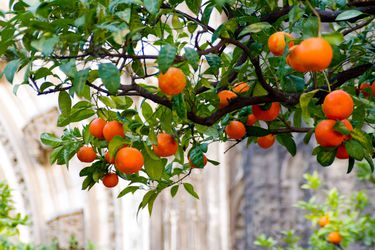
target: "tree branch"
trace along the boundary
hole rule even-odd
[[[266,22],[273,23],[277,21],[277,19],[283,16],[287,15],[292,8],[292,6],[284,6],[284,7],[274,12],[267,14],[260,18],[261,22]],[[344,11],[321,10],[317,9],[316,9],[319,14],[320,17],[322,22],[334,22],[336,21],[336,17]],[[375,13],[375,4],[371,6],[366,6],[355,8],[352,9],[357,10],[358,10],[364,13],[364,14],[351,18],[345,21],[352,22],[354,22],[367,16],[366,14],[374,15]]]
[[[368,20],[361,23],[353,27],[343,31],[342,33],[344,36],[351,33],[352,32],[362,28],[366,26],[371,23],[374,19],[375,18],[372,18],[368,19]]]

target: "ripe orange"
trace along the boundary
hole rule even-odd
[[[286,62],[290,67],[299,72],[306,72],[308,71],[306,67],[303,65],[301,63],[300,54],[301,56],[300,50],[301,50],[299,45],[296,45],[290,48],[288,56],[286,58]]]
[[[90,123],[89,127],[89,131],[91,135],[95,137],[100,139],[104,139],[103,130],[104,126],[106,125],[106,121],[104,119],[100,118],[96,118]]]
[[[318,223],[320,227],[324,227],[329,224],[329,217],[328,215],[324,215],[326,216],[322,216],[321,219],[320,217]]]
[[[346,138],[348,137],[334,130],[334,127],[337,121],[328,119],[327,120],[323,120],[319,122],[315,128],[315,137],[319,145],[325,147],[335,147],[340,145]],[[343,124],[344,123],[348,130],[352,130],[353,129],[349,121],[342,120]]]
[[[252,112],[256,118],[256,119],[266,121],[272,121],[276,119],[280,112],[281,107],[279,102],[273,102],[268,110],[262,110],[260,106],[258,105],[253,105],[252,108]]]
[[[375,81],[374,81],[371,86],[372,91],[372,95],[375,97]]]
[[[106,141],[111,141],[113,137],[117,135],[123,137],[125,136],[123,127],[122,123],[121,123],[117,121],[109,121],[111,122],[107,122],[103,129],[103,134]]]
[[[269,49],[275,56],[279,56],[283,55],[285,49],[286,43],[286,36],[290,38],[290,39],[294,39],[293,38],[289,33],[283,32],[275,32],[269,37],[268,41],[268,45]],[[292,47],[294,44],[293,40],[288,43],[288,47]]]
[[[246,125],[248,126],[252,126],[256,123],[257,119],[256,119],[255,115],[251,114],[249,114],[247,118]]]
[[[78,150],[77,155],[78,159],[82,162],[84,162],[88,163],[93,162],[96,158],[96,154],[93,148],[89,146],[83,146]]]
[[[372,86],[368,83],[362,83],[359,88],[361,93],[362,93],[364,97],[368,97],[370,94],[368,93],[371,93],[371,88]]]
[[[153,149],[154,153],[160,157],[166,157],[174,155],[177,151],[178,149],[178,145],[173,136],[166,133],[162,133],[157,135],[157,145],[153,145]]]
[[[258,137],[257,142],[260,147],[264,149],[270,148],[274,143],[275,141],[275,136],[273,134],[269,134],[267,135],[262,137]]]
[[[118,176],[116,175],[118,174],[113,173],[109,173],[105,175],[102,180],[103,184],[105,187],[110,188],[114,187],[118,184],[119,180]]]
[[[250,87],[247,83],[243,82],[242,82],[235,84],[233,89],[233,93],[234,92],[237,94],[241,94],[247,92],[250,88]]]
[[[333,55],[333,51],[331,45],[327,41],[322,38],[318,37],[313,37],[305,40],[301,42],[295,50],[291,51],[291,55],[290,59],[296,64],[300,65],[304,70],[309,71],[321,71],[327,68],[330,64],[332,60]]]
[[[336,158],[341,159],[348,159],[349,157],[349,155],[344,145],[342,143],[338,148],[336,154]]]
[[[327,118],[332,119],[336,119],[340,120],[348,118],[352,113],[354,108],[354,103],[352,97],[346,92],[342,90],[335,90],[330,93],[325,97],[322,108],[323,108],[323,111]]]
[[[110,157],[109,151],[108,150],[105,154],[105,159],[108,163],[113,164],[115,163],[115,157]]]
[[[227,90],[223,90],[218,93],[219,101],[219,108],[223,108],[229,105],[229,102],[233,99],[237,97],[237,96],[234,92]]]
[[[225,131],[227,135],[229,138],[239,140],[243,138],[246,134],[246,129],[243,123],[238,121],[232,121],[225,127]]]
[[[161,91],[165,94],[173,96],[176,95],[180,94],[184,89],[186,85],[186,77],[182,70],[178,68],[172,67],[170,67],[164,74],[160,73],[158,80],[159,87]]]
[[[204,154],[203,156],[203,167],[207,164],[208,160],[206,156]],[[200,168],[198,167],[192,163],[192,162],[189,157],[189,164],[191,167],[192,168]]]
[[[116,155],[115,160],[115,165],[118,170],[126,174],[133,174],[139,172],[144,164],[144,158],[142,154],[138,149],[131,147],[124,147],[119,150]]]
[[[329,243],[337,245],[342,241],[342,237],[339,232],[334,231],[334,232],[329,233],[327,239]]]

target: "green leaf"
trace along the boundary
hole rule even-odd
[[[266,129],[260,127],[254,126],[250,126],[252,127],[247,126],[246,128],[247,132],[247,136],[254,136],[256,137],[265,136],[271,133],[270,132],[270,131]]]
[[[110,108],[114,108],[113,109],[117,108],[117,106],[115,102],[112,98],[105,96],[99,96],[99,100],[105,105]]]
[[[109,153],[111,157],[114,157],[119,149],[123,148],[126,144],[127,146],[127,140],[119,136],[115,136],[110,142],[108,146]]]
[[[172,100],[172,108],[177,114],[181,119],[186,120],[187,116],[187,112],[186,105],[183,94],[179,94],[175,96],[174,96]]]
[[[189,159],[192,163],[194,165],[198,168],[203,168],[204,166],[204,152],[200,146],[201,145],[197,145],[190,151],[189,155]]]
[[[112,96],[109,98],[111,98],[115,105],[116,109],[126,110],[133,105],[133,101],[130,97],[126,96]]]
[[[154,15],[157,14],[160,8],[160,6],[161,2],[158,0],[144,0],[144,6],[146,7],[147,11]]]
[[[365,154],[365,158],[367,162],[368,162],[371,169],[372,174],[373,173],[375,168],[373,160],[370,156],[366,155]]]
[[[10,61],[5,67],[2,73],[3,74],[4,74],[8,82],[12,84],[14,79],[14,76],[18,69],[21,63],[21,61],[17,59],[16,60]]]
[[[318,36],[318,19],[314,16],[313,16],[304,20],[303,27],[303,38],[314,37]]]
[[[372,139],[371,138],[368,134],[364,132],[360,129],[358,128],[356,128],[352,130],[350,134],[353,139],[359,142],[368,153],[372,155],[373,153]]]
[[[89,166],[91,167],[86,167],[82,169],[79,173],[79,175],[80,177],[87,176],[91,174],[92,174],[92,173],[95,169],[96,168]]]
[[[341,13],[336,17],[336,21],[342,21],[350,19],[357,17],[362,14],[364,13],[358,10],[347,10]]]
[[[51,55],[54,49],[55,45],[59,42],[59,38],[56,36],[49,38],[43,37],[39,40],[35,40],[31,42],[32,47],[33,47],[39,51],[40,51],[44,54],[43,55],[47,56]]]
[[[116,66],[114,64],[110,63],[99,64],[99,72],[98,70],[99,76],[103,82],[105,87],[107,88],[109,92],[113,94],[117,92],[120,86],[120,73]]]
[[[186,4],[191,11],[196,14],[198,14],[200,9],[202,0],[185,0]]]
[[[221,65],[221,60],[219,56],[215,54],[208,54],[206,55],[205,56],[205,57],[207,61],[211,68],[215,69],[219,69]]]
[[[76,61],[74,60],[70,60],[65,63],[61,64],[59,68],[61,68],[59,69],[67,75],[67,76],[75,78],[74,77],[77,70],[76,69]]]
[[[284,91],[288,93],[302,93],[303,91],[305,86],[305,82],[303,78],[293,75],[286,75],[283,82],[282,80],[282,82],[281,86]]]
[[[314,129],[310,129],[306,134],[303,141],[305,145],[306,143],[306,146],[309,142],[314,132]]]
[[[57,147],[57,146],[61,145],[62,141],[61,139],[57,137],[53,134],[49,133],[42,133],[40,137],[42,143],[49,146],[53,147]]]
[[[172,187],[170,191],[172,198],[174,198],[178,191],[179,187],[179,185],[176,185]]]
[[[140,210],[141,209],[147,206],[147,205],[151,200],[153,204],[153,202],[155,199],[157,195],[157,191],[155,190],[151,190],[149,191],[144,195],[143,199],[140,204],[138,208],[137,215]]]
[[[312,121],[308,107],[311,100],[315,94],[316,93],[320,90],[317,89],[310,92],[302,94],[300,97],[300,104],[302,112],[302,117],[305,122],[308,126],[310,126],[312,125]]]
[[[120,198],[124,196],[129,193],[130,193],[134,194],[139,188],[139,186],[128,186],[120,192],[117,197],[118,198]]]
[[[193,185],[192,185],[189,183],[183,183],[183,185],[186,191],[190,194],[197,199],[199,199],[199,197],[197,193],[195,191]]]
[[[253,92],[253,96],[263,96],[268,94],[268,93],[259,82],[256,82],[254,88]]]
[[[155,192],[150,198],[149,202],[148,203],[148,211],[150,216],[151,216],[154,202],[156,199],[159,193],[157,192]]]
[[[65,164],[63,157],[64,146],[59,146],[55,148],[54,149],[51,153],[50,158],[50,163],[53,164],[56,162],[57,162],[57,164],[61,165]]]
[[[330,44],[338,46],[344,42],[345,41],[344,37],[342,33],[336,31],[331,33],[322,35],[324,39],[328,41]]]
[[[264,30],[272,27],[272,25],[267,22],[257,22],[259,23],[255,23],[251,24],[243,29],[239,35],[240,37],[250,33],[256,33],[260,32]]]
[[[69,115],[71,110],[71,99],[69,95],[66,91],[61,91],[59,94],[58,98],[58,102],[59,108],[61,113],[65,115]]]
[[[169,44],[166,44],[161,48],[158,59],[159,70],[164,74],[173,63],[175,59],[177,52],[177,48]]]
[[[289,153],[293,156],[295,156],[297,151],[296,143],[295,142],[293,138],[292,134],[278,134],[276,137],[277,141],[282,145],[285,146]]]
[[[351,131],[348,130],[348,129],[343,122],[339,121],[337,121],[334,126],[334,130],[344,135],[349,135]]]
[[[167,159],[163,158],[154,159],[148,154],[144,154],[144,167],[145,171],[152,180],[160,180],[162,176],[164,169],[165,166],[167,162]]]
[[[208,25],[214,6],[209,4],[210,5],[207,5],[203,12],[201,20],[202,23]]]
[[[85,69],[80,71],[79,71],[75,73],[75,76],[73,82],[73,89],[77,95],[81,97],[84,93],[84,89],[87,79],[89,75],[89,69]]]
[[[325,167],[328,166],[330,166],[333,162],[335,158],[336,154],[336,148],[321,148],[318,153],[317,155],[317,159],[320,164]]]
[[[199,58],[200,60],[199,54],[195,51],[197,50],[187,47],[184,48],[185,53],[184,56],[192,67],[195,69],[193,70],[197,70],[198,68]]]
[[[88,188],[89,188],[90,184],[91,186],[94,181],[91,176],[87,176],[84,180],[82,184],[82,190],[84,190]]]
[[[155,119],[152,119],[154,115],[154,113],[152,107],[148,103],[147,101],[143,101],[141,105],[142,110],[142,114],[144,118],[145,118],[147,122],[152,123],[152,121]]]
[[[361,160],[364,158],[365,154],[365,153],[361,144],[361,143],[353,139],[349,140],[344,143],[345,145],[345,147],[349,155],[350,156],[355,159],[360,161]]]
[[[208,163],[209,162],[215,166],[221,165],[220,164],[220,162],[208,159]]]
[[[348,165],[347,174],[348,174],[353,170],[355,161],[354,158],[350,157],[349,158]]]

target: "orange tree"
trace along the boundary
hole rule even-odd
[[[203,168],[206,163],[219,164],[205,155],[211,142],[257,143],[264,148],[270,148],[276,141],[295,156],[297,150],[294,138],[295,133],[306,133],[305,144],[309,143],[314,132],[319,145],[312,152],[322,166],[330,166],[336,157],[348,160],[348,173],[352,170],[355,161],[367,160],[373,170],[373,154],[374,94],[375,90],[373,18],[375,7],[374,1],[341,1],[329,0],[313,1],[179,0],[41,0],[32,5],[28,1],[10,0],[9,12],[1,12],[0,53],[8,62],[2,73],[12,85],[15,72],[22,71],[24,81],[14,86],[27,85],[41,95],[58,92],[59,115],[57,126],[66,128],[61,136],[45,133],[40,137],[43,143],[52,147],[51,162],[66,166],[77,153],[80,160],[89,163],[80,173],[83,178],[83,189],[89,189],[102,180],[107,187],[117,186],[118,177],[130,181],[118,197],[146,189],[140,208],[148,207],[151,212],[154,200],[162,190],[169,188],[173,197],[181,185],[193,196],[198,197],[192,185],[186,181],[193,168]],[[69,124],[89,120],[83,128],[71,128]],[[223,18],[219,24],[216,20],[220,13]]]

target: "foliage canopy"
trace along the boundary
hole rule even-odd
[[[341,135],[348,154],[348,173],[352,170],[355,161],[367,160],[373,170],[373,126],[375,119],[375,106],[370,84],[374,81],[374,21],[375,6],[373,1],[338,1],[332,0],[304,1],[190,0],[50,0],[36,1],[10,0],[8,12],[0,13],[0,55],[9,62],[2,73],[17,91],[19,85],[28,85],[41,95],[59,92],[58,99],[60,114],[56,126],[64,127],[97,116],[107,121],[118,120],[123,126],[125,136],[114,136],[110,142],[94,137],[90,132],[89,127],[66,129],[61,137],[46,133],[41,136],[42,143],[52,146],[51,162],[66,165],[82,146],[90,144],[97,154],[97,160],[79,173],[84,179],[82,189],[89,189],[111,171],[131,183],[118,197],[148,187],[140,208],[148,207],[151,213],[153,202],[161,191],[171,186],[171,196],[176,195],[180,184],[195,197],[199,197],[192,185],[184,181],[192,170],[187,158],[198,168],[203,168],[209,144],[217,141],[256,142],[258,137],[273,135],[270,141],[275,140],[294,155],[298,152],[293,133],[306,133],[304,142],[309,143],[315,127],[325,117],[321,105],[328,93],[337,89],[344,89],[354,101],[354,108],[349,119],[352,129],[338,119],[330,132]],[[319,67],[298,67],[290,61],[296,49],[284,45],[292,43],[300,47],[311,37],[321,37],[329,43],[327,47],[333,58],[328,58],[329,67],[323,70]],[[142,152],[144,163],[141,173],[125,174],[106,161],[104,155],[107,148],[112,158],[126,144]],[[273,118],[258,119],[245,127],[245,134],[235,132],[232,140],[225,132],[225,128],[233,119],[246,124],[249,116],[256,109],[262,114],[272,107],[271,103],[280,103],[282,107]],[[152,83],[161,74],[167,74],[171,68],[182,70],[183,76],[172,75],[167,86],[180,81],[183,91],[170,96]],[[160,157],[153,149],[161,132],[172,135],[179,147],[171,158]],[[336,145],[327,147],[317,146],[313,152],[321,166],[330,166],[334,160],[338,149]],[[293,35],[286,37],[279,57],[270,52],[267,42],[270,36],[277,31],[284,31]],[[233,97],[220,100],[218,93],[224,90],[237,92]],[[14,84],[14,74],[22,69],[23,83]],[[245,91],[236,91],[236,84],[242,82],[248,85]],[[361,88],[361,83],[368,83],[369,88]],[[218,165],[213,159],[207,159],[210,163]]]

